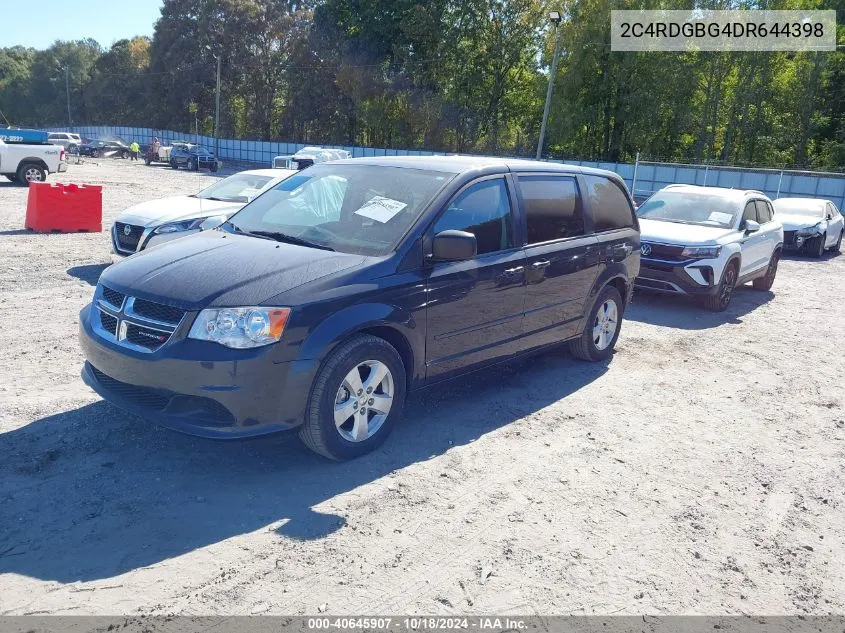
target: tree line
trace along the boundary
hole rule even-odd
[[[17,46],[0,49],[0,110],[10,124],[22,126],[68,125],[67,91],[73,124],[143,126],[214,134],[216,71],[219,57],[221,72],[220,136],[324,144],[360,145],[467,153],[534,155],[556,34],[547,11],[562,10],[561,48],[544,156],[569,159],[631,161],[637,153],[650,160],[845,170],[845,51],[817,53],[724,52],[624,53],[610,51],[610,8],[836,8],[838,22],[845,25],[845,0],[487,0],[165,0],[153,36],[118,41],[106,50],[95,40],[58,41],[44,51]],[[841,25],[838,41],[845,42],[845,30]]]

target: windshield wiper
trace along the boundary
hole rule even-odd
[[[280,232],[268,231],[243,231],[245,234],[272,239],[281,242],[308,247],[330,251],[334,251],[335,249],[325,245],[313,242],[294,236]]]

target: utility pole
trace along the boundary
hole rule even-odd
[[[68,121],[69,131],[72,131],[71,104],[70,106],[69,76],[69,66],[64,66],[66,89],[67,107]]]
[[[218,54],[216,57],[217,62],[216,83],[216,99],[215,122],[214,128],[215,146],[215,157],[219,160],[219,126],[220,104],[221,74],[221,62],[222,56]]]
[[[545,135],[551,102],[556,71],[559,55],[561,33],[560,30],[561,14],[557,11],[552,11],[548,13],[550,21],[554,23],[555,27],[555,45],[552,64],[550,71],[547,91],[536,155],[537,160],[541,159]]]

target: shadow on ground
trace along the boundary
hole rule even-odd
[[[280,536],[302,540],[322,538],[345,525],[347,517],[313,511],[315,505],[409,465],[441,455],[454,446],[461,446],[561,399],[601,376],[607,369],[606,363],[592,364],[576,361],[562,350],[555,350],[501,368],[494,368],[411,397],[404,420],[379,451],[354,461],[336,464],[308,452],[293,434],[239,442],[218,442],[179,435],[126,415],[103,401],[40,419],[0,437],[0,572],[63,582],[84,581],[112,577],[281,521]]]
[[[93,286],[97,284],[99,278],[103,271],[111,265],[111,263],[103,263],[99,264],[91,264],[71,267],[67,270],[67,274],[83,281]]]
[[[768,291],[754,291],[750,285],[738,288],[735,292],[732,300],[725,312],[711,312],[690,298],[654,293],[638,289],[634,296],[634,301],[625,313],[625,319],[661,326],[691,330],[699,330],[711,328],[726,324],[740,324],[743,317],[775,297],[775,293]]]

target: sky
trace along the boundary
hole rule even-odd
[[[115,41],[137,35],[152,35],[155,21],[159,18],[162,0],[36,0],[38,10],[35,18],[18,23],[26,26],[12,30],[0,28],[0,47],[20,45],[41,49],[49,47],[55,40],[75,40],[90,37],[98,41],[103,48],[108,48]],[[6,9],[14,5],[20,8],[20,3],[13,0],[0,0],[0,14],[7,13]]]

